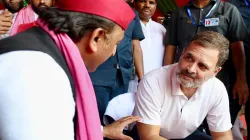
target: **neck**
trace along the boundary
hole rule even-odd
[[[142,21],[145,26],[149,21],[151,19],[146,18],[142,19],[144,18],[139,19]]]
[[[199,8],[203,8],[209,4],[210,0],[193,0],[194,4]]]
[[[199,88],[189,88],[183,87],[181,84],[180,87],[185,96],[189,99],[192,97],[197,90]]]

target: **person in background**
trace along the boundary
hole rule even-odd
[[[246,25],[248,29],[248,39],[247,37],[244,41],[245,52],[246,56],[246,62],[247,66],[246,68],[247,76],[248,86],[250,86],[250,46],[249,48],[250,44],[250,1],[248,0],[226,0],[236,6],[241,14],[242,18],[243,18]],[[250,127],[250,102],[249,99],[246,105],[245,112],[246,121],[249,127]],[[247,129],[248,135],[249,138],[250,136],[250,129]]]
[[[0,39],[2,39],[8,37],[12,28],[13,22],[15,21],[17,13],[23,8],[23,6],[24,0],[0,0],[1,4],[3,4],[6,9],[4,10],[0,10]]]
[[[34,21],[37,20],[39,13],[43,10],[54,5],[55,0],[30,0],[31,4],[24,8],[19,11],[16,17],[16,19],[13,24],[10,34],[10,36],[12,36],[21,31],[23,30],[30,27],[24,27],[22,26],[32,25],[30,26],[31,28],[33,24],[34,26]],[[21,29],[24,28],[26,28],[25,29]],[[23,25],[24,24],[26,25]]]
[[[141,27],[144,35],[145,39],[140,42],[140,45],[142,49],[144,69],[144,73],[146,74],[152,70],[162,67],[163,66],[164,48],[165,50],[164,43],[164,39],[166,31],[166,30],[163,25],[152,20],[151,18],[154,14],[157,6],[157,0],[135,0],[134,4],[135,6],[135,10],[137,10],[139,14]],[[136,92],[137,89],[139,76],[135,76],[135,79],[130,81],[129,88],[128,92]]]

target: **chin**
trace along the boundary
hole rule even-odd
[[[95,72],[96,70],[96,68],[93,69],[87,68],[87,71],[91,73],[91,72]]]

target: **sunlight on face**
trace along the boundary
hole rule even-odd
[[[187,88],[196,88],[202,85],[204,82],[213,77],[217,74],[217,69],[216,65],[218,61],[219,50],[208,49],[193,43],[191,43],[189,47],[187,49],[182,55],[178,64],[178,69],[176,73],[177,77],[177,81],[183,86]]]

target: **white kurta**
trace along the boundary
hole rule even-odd
[[[150,19],[148,23],[146,25],[141,21],[140,21],[142,28],[143,33],[145,37],[145,39],[141,41],[140,40],[140,44],[142,49],[143,56],[144,70],[144,74],[146,74],[152,70],[159,68],[163,65],[164,52],[165,48],[164,43],[164,39],[166,32],[166,30],[163,25],[160,24]],[[138,83],[137,82],[138,78],[136,76],[135,80],[131,80],[129,84],[129,88],[128,92],[136,92]]]
[[[0,55],[0,129],[0,139],[3,140],[74,140],[74,128],[73,119],[75,112],[75,104],[69,80],[63,69],[56,63],[52,57],[42,52],[30,51],[16,51]]]

